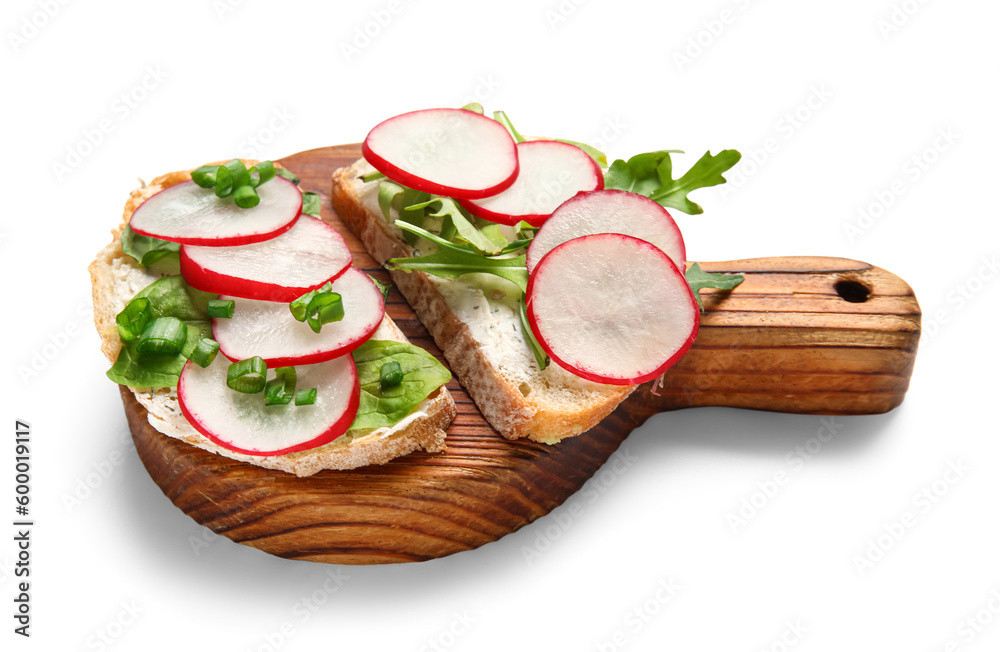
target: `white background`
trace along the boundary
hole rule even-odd
[[[995,650],[1000,644],[1000,440],[995,415],[998,280],[984,260],[996,260],[999,240],[995,207],[1000,4],[980,1],[852,0],[826,4],[791,0],[637,3],[604,0],[494,3],[366,0],[350,3],[179,0],[172,3],[7,1],[2,11],[2,240],[6,358],[0,507],[3,649],[236,650],[509,650]],[[888,415],[835,419],[836,434],[800,469],[785,457],[824,427],[821,418],[706,408],[657,416],[629,437],[622,450],[637,461],[546,518],[482,549],[431,562],[388,567],[334,567],[279,559],[210,535],[168,501],[150,480],[130,444],[117,390],[108,380],[90,317],[87,264],[106,241],[130,189],[142,178],[235,155],[275,158],[313,147],[359,141],[376,122],[404,110],[462,104],[473,98],[508,113],[522,132],[591,141],[616,158],[663,147],[686,149],[682,169],[707,149],[738,148],[745,154],[728,193],[716,188],[693,195],[707,213],[680,217],[691,259],[713,260],[774,255],[835,255],[868,261],[906,278],[922,303],[925,329],[907,400]],[[13,636],[13,419],[33,424],[33,637]],[[732,526],[744,499],[762,505],[743,527]],[[856,563],[881,536],[881,559],[863,570]],[[321,590],[330,569],[347,578],[334,594]],[[788,480],[765,500],[761,487],[781,471]],[[896,540],[887,535],[907,512],[915,519]],[[314,595],[324,603],[311,612],[301,601]],[[934,503],[913,497],[937,489]]]

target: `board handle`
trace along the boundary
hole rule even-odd
[[[743,274],[746,280],[732,291],[705,289],[700,292],[705,307],[697,339],[687,354],[665,374],[663,385],[654,396],[648,384],[639,388],[626,402],[628,411],[644,416],[688,407],[723,406],[808,414],[878,414],[892,409],[902,403],[913,368],[921,327],[921,310],[912,289],[900,278],[884,270],[859,261],[820,257],[775,257],[700,264],[705,272]]]

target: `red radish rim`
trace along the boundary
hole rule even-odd
[[[225,441],[200,424],[188,410],[182,397],[184,377],[183,370],[179,378],[177,392],[179,405],[182,413],[189,423],[201,434],[214,443],[228,450],[242,454],[253,456],[275,456],[307,450],[324,445],[336,439],[346,433],[356,416],[360,403],[360,389],[355,362],[351,357],[349,364],[353,380],[353,390],[344,414],[325,431],[311,440],[282,449],[271,451],[258,451],[239,448]],[[297,406],[301,409],[308,409],[308,406]],[[193,364],[189,359],[185,366]],[[261,397],[262,405],[264,398],[262,393]]]
[[[274,231],[264,233],[241,235],[219,238],[176,237],[166,238],[161,235],[133,227],[130,220],[129,226],[136,234],[182,244],[206,246],[231,246],[261,242],[271,239],[289,230],[296,222],[301,214],[302,206],[301,191],[298,200],[299,204],[294,217],[286,224]],[[184,184],[194,184],[194,180],[188,180],[164,188],[144,200],[133,212],[133,216],[147,201],[160,194]],[[277,181],[290,182],[280,177],[276,177],[269,182]]]
[[[585,200],[592,194],[628,194],[650,203],[658,209],[673,228],[677,231],[680,253],[685,261],[687,261],[686,247],[682,232],[674,219],[667,209],[654,200],[640,194],[618,189],[608,189],[602,188],[596,190],[577,193],[575,196],[567,200],[553,211],[550,216],[555,214],[565,207],[577,202]],[[529,254],[532,245],[529,245],[526,255],[527,256],[526,265],[530,273],[541,262],[541,258],[537,263],[532,264]],[[609,231],[605,233],[618,233],[613,231]]]
[[[459,202],[470,214],[503,225],[516,226],[520,221],[524,221],[535,227],[540,227],[558,208],[549,213],[526,214],[514,216],[508,214],[495,212],[474,203],[464,200]],[[604,187],[604,178],[600,167],[593,158],[581,149],[571,144],[558,141],[544,140],[537,140],[533,141],[526,141],[515,144],[518,148],[544,142],[549,146],[555,144],[579,150],[584,155],[591,165],[597,182],[597,187],[589,190],[582,190],[566,201],[569,201],[583,193],[601,191]]]
[[[262,281],[254,281],[221,273],[204,268],[188,256],[184,244],[180,248],[180,272],[188,284],[201,291],[250,299],[280,302],[291,302],[303,295],[339,278],[352,266],[352,260],[341,270],[329,278],[311,286],[305,287],[286,286]],[[240,286],[253,288],[253,292],[242,295],[232,290]],[[320,223],[343,240],[341,235],[329,224],[317,218]]]
[[[367,341],[378,328],[384,319],[385,313],[385,300],[379,302],[379,313],[377,319],[373,319],[371,326],[365,330],[363,336],[341,347],[328,351],[312,353],[301,356],[289,356],[273,358],[262,358],[269,368],[314,364],[331,360],[351,352]],[[220,343],[220,352],[228,359],[234,362],[238,362],[241,358],[231,356],[225,350]],[[381,294],[368,275],[362,272],[365,278],[381,296]],[[214,335],[215,326],[217,321],[224,318],[213,318],[211,321]],[[355,269],[348,265],[348,269]],[[289,311],[289,318],[292,318]]]
[[[691,347],[699,331],[700,325],[700,309],[684,276],[673,261],[659,248],[641,239],[622,234],[601,233],[582,236],[562,243],[548,252],[534,268],[539,269],[552,252],[557,251],[568,243],[587,238],[610,237],[626,238],[637,242],[662,256],[669,264],[669,268],[680,277],[682,282],[688,289],[687,295],[695,316],[692,332],[673,355],[663,364],[655,370],[637,377],[624,378],[606,377],[577,367],[567,362],[552,351],[545,340],[538,336],[539,330],[531,299],[536,274],[532,273],[529,277],[526,293],[526,312],[529,324],[539,344],[548,355],[563,368],[585,379],[600,383],[623,386],[640,384],[657,378],[680,359]]]
[[[362,155],[366,161],[390,179],[417,190],[459,199],[479,199],[498,194],[513,184],[519,172],[519,164],[516,152],[516,144],[511,137],[515,163],[513,173],[505,180],[489,188],[478,190],[471,190],[453,187],[433,182],[406,171],[375,153],[369,146],[368,141],[373,132],[388,121],[405,116],[428,112],[453,111],[462,111],[481,118],[498,127],[510,138],[509,132],[499,123],[480,114],[462,109],[433,108],[407,112],[387,119],[372,128],[362,144]]]

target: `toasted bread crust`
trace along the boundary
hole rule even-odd
[[[525,389],[512,382],[506,374],[487,358],[468,325],[457,316],[433,281],[424,273],[392,270],[392,280],[435,340],[459,380],[476,403],[485,418],[500,434],[509,439],[526,438],[550,444],[581,433],[597,424],[634,390],[635,386],[592,385],[593,390],[580,393],[579,400],[572,402],[550,400],[544,380],[534,379]],[[365,164],[360,161],[353,166],[336,170],[332,177],[332,203],[339,217],[362,241],[374,259],[381,263],[391,258],[413,256],[413,249],[402,239],[399,229],[391,225],[361,197],[359,174]]]
[[[147,411],[149,424],[160,432],[217,454],[267,468],[308,476],[325,469],[349,469],[375,464],[381,464],[420,449],[430,452],[444,451],[446,430],[456,415],[455,404],[446,387],[442,386],[425,399],[420,408],[425,413],[412,420],[402,429],[391,433],[387,427],[368,431],[352,431],[328,444],[309,450],[277,456],[251,456],[239,454],[214,444],[195,430],[184,418],[176,404],[176,391],[172,389],[147,389],[129,388]],[[147,198],[163,189],[190,178],[190,171],[178,171],[155,178],[151,183],[133,191],[126,203],[122,221],[112,232],[112,241],[100,251],[89,267],[92,284],[95,323],[102,342],[102,351],[112,363],[122,348],[114,318],[124,308],[115,289],[121,281],[120,270],[141,269],[133,259],[122,252],[121,234],[135,209]],[[385,337],[405,342],[407,338],[386,315],[379,330]],[[249,167],[256,161],[244,161]]]

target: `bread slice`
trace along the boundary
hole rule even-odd
[[[213,443],[193,428],[180,411],[175,388],[145,389],[129,388],[148,413],[148,423],[159,432],[220,455],[271,469],[307,476],[325,469],[350,469],[373,464],[381,464],[419,449],[437,453],[445,449],[445,433],[456,413],[455,404],[446,387],[442,386],[425,399],[416,409],[395,426],[364,430],[352,430],[328,444],[309,450],[275,456],[252,456],[236,453]],[[168,173],[132,192],[125,208],[122,222],[113,232],[112,242],[101,250],[89,268],[92,283],[95,324],[102,340],[102,351],[111,363],[117,358],[121,345],[115,321],[116,316],[133,296],[162,275],[142,267],[122,251],[121,234],[133,212],[144,200],[162,189],[190,178],[190,171]],[[406,337],[387,315],[372,338],[406,341]]]
[[[597,424],[634,390],[636,386],[615,386],[586,381],[553,363],[541,371],[524,341],[517,302],[521,292],[511,283],[490,275],[467,275],[452,280],[415,272],[392,271],[392,279],[443,352],[452,369],[494,429],[509,439],[526,437],[547,444],[582,433]],[[362,158],[351,166],[334,171],[332,181],[332,203],[340,219],[363,241],[371,256],[381,263],[391,258],[419,255],[404,239],[401,230],[385,219],[378,204],[378,182],[364,183],[359,177],[375,170]]]

